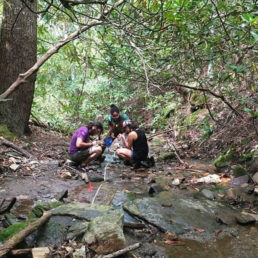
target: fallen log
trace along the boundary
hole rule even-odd
[[[25,156],[25,157],[30,158],[33,156],[30,153],[23,149],[17,146],[13,143],[9,141],[2,137],[0,137],[0,144],[2,144],[12,148],[16,150]]]
[[[98,257],[96,258],[110,258],[117,257],[121,255],[136,249],[140,247],[140,243],[135,243],[135,244],[128,246],[122,249],[107,255],[96,256]]]
[[[2,257],[6,255],[8,253],[18,244],[23,241],[25,237],[26,237],[36,230],[42,225],[51,217],[51,213],[47,212],[43,212],[45,213],[39,219],[34,222],[30,223],[27,227],[19,232],[13,236],[2,245],[0,247],[0,257]]]

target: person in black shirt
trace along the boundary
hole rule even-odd
[[[114,139],[115,138],[121,133],[123,132],[123,123],[125,120],[129,120],[129,118],[125,113],[121,113],[116,105],[112,104],[110,107],[110,113],[108,117],[109,135],[111,137]]]
[[[141,162],[147,160],[149,150],[147,140],[145,133],[142,129],[137,129],[136,125],[131,122],[126,120],[123,124],[125,132],[129,135],[127,141],[124,136],[125,135],[121,135],[117,136],[120,137],[124,143],[125,147],[127,148],[121,148],[116,151],[117,155],[123,159],[127,161],[133,162],[135,163],[134,167],[137,168],[141,166]]]

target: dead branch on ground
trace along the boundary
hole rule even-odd
[[[2,245],[0,247],[0,257],[3,257],[8,253],[18,244],[22,242],[25,238],[26,237],[36,230],[47,221],[48,221],[51,216],[51,213],[47,212],[44,212],[43,216],[34,222],[30,223],[27,227],[19,232],[13,236]]]
[[[13,143],[9,141],[2,137],[0,137],[0,145],[2,144],[12,148],[16,150],[22,154],[26,157],[29,158],[33,157],[32,154],[31,154],[23,149],[19,147]]]

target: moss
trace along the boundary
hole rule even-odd
[[[257,157],[258,157],[258,150],[253,150],[255,151],[248,151],[243,154],[239,159],[239,162],[242,163],[253,159]]]
[[[231,167],[233,172],[234,177],[239,177],[247,174],[247,172],[245,168],[243,166],[239,165],[234,165]]]
[[[189,126],[196,123],[198,119],[199,115],[199,114],[203,112],[203,109],[200,109],[196,111],[187,116],[184,120],[184,125]]]
[[[11,237],[25,228],[28,224],[27,222],[22,222],[20,223],[14,224],[5,229],[0,232],[0,241],[3,242],[10,238]]]
[[[0,136],[2,136],[7,139],[12,141],[13,140],[16,138],[18,137],[13,133],[11,132],[10,131],[7,126],[6,124],[0,124]]]
[[[235,153],[234,149],[230,148],[225,154],[220,154],[218,158],[216,159],[215,160],[213,164],[218,168],[221,168],[229,165],[231,162],[233,158],[234,153]]]
[[[157,160],[160,161],[174,159],[175,157],[175,153],[173,152],[165,152],[167,153],[162,153],[158,156]]]
[[[136,199],[135,193],[131,192],[127,192],[126,194],[127,194],[128,199],[132,201]]]
[[[204,105],[205,103],[205,96],[203,95],[204,94],[198,91],[194,91],[196,92],[193,92],[190,98],[190,101],[191,105],[196,106]],[[206,98],[207,100],[207,95]]]
[[[29,218],[30,220],[34,218],[40,217],[42,216],[44,211],[47,211],[53,209],[62,205],[64,204],[60,202],[47,202],[49,203],[44,203],[36,205],[31,211],[31,214],[30,212]]]

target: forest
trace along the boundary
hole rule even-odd
[[[44,257],[45,253],[53,257],[177,257],[256,257],[258,249],[257,240],[258,201],[258,105],[257,76],[258,6],[256,0],[55,0],[2,0],[0,4],[0,257]],[[110,127],[109,119],[113,117],[112,103],[119,108],[118,114],[127,114],[131,121],[139,126],[148,141],[149,153],[154,163],[137,169],[127,166],[118,150],[124,144],[117,137],[110,146],[102,147],[103,154],[84,168],[80,165],[75,167],[70,162],[71,156],[68,149],[73,133],[79,128],[96,121],[103,124],[104,132],[98,141],[107,139]],[[71,221],[76,217],[77,223]]]

